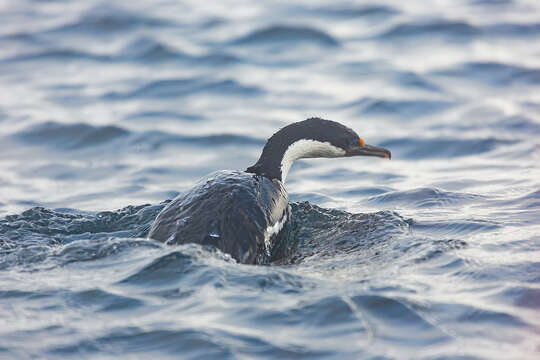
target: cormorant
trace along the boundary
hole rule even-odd
[[[351,129],[337,122],[318,118],[310,118],[284,127],[269,138],[258,161],[244,171],[217,171],[200,180],[193,188],[175,198],[158,214],[147,237],[170,244],[196,243],[204,245],[213,245],[242,263],[255,264],[267,263],[273,255],[273,250],[284,231],[284,227],[290,220],[291,212],[286,191],[283,184],[294,161],[301,158],[327,158],[361,156],[375,156],[391,159],[391,152],[384,148],[368,145]]]

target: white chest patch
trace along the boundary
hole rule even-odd
[[[289,210],[285,212],[281,219],[272,226],[267,227],[267,228],[264,234],[265,250],[267,256],[270,257],[271,253],[271,245],[270,240],[273,236],[278,234],[283,228],[288,219],[287,214],[291,212],[291,209],[289,204],[288,209]]]
[[[303,139],[295,142],[290,145],[285,152],[281,162],[281,170],[282,182],[284,183],[287,175],[294,161],[301,158],[320,158],[324,157],[327,158],[342,157],[346,154],[344,150],[335,146],[328,142],[322,142],[314,140],[309,140]]]

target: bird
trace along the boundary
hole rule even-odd
[[[291,209],[287,192],[283,184],[294,161],[303,158],[332,158],[362,156],[372,156],[391,159],[391,152],[386,148],[369,145],[352,129],[335,121],[318,118],[310,118],[305,120],[292,123],[280,129],[268,139],[257,162],[244,171],[232,170],[222,170],[214,172],[201,179],[189,190],[179,195],[167,204],[155,219],[148,234],[148,238],[169,244],[196,243],[205,246],[212,246],[229,255],[239,263],[248,264],[266,264],[278,257],[274,252],[287,230],[287,225],[291,223]]]

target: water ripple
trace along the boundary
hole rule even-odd
[[[339,66],[339,68],[349,80],[351,76],[353,77],[375,79],[386,78],[398,86],[425,90],[432,92],[443,92],[442,88],[419,73],[408,71],[399,71],[387,64],[381,64],[381,62],[348,62]],[[365,100],[377,101],[378,100],[369,98]],[[399,106],[406,106],[406,104],[399,104]],[[357,104],[361,104],[361,101]]]
[[[416,159],[421,158],[450,158],[475,155],[491,151],[500,146],[514,144],[518,142],[517,140],[505,140],[492,137],[476,139],[453,138],[449,137],[445,138],[428,138],[424,139],[418,138],[397,138],[382,142],[380,145],[391,149],[395,157]]]
[[[425,233],[433,235],[447,236],[450,235],[455,236],[468,234],[467,235],[479,232],[493,231],[502,228],[502,224],[493,221],[481,220],[463,220],[459,221],[444,221],[446,222],[423,221],[419,222],[415,221],[411,226],[412,230],[418,233]],[[447,202],[453,202],[451,200]]]
[[[379,203],[383,203],[387,205],[399,205],[407,207],[415,207],[420,208],[445,206],[468,203],[482,198],[482,196],[473,194],[445,191],[441,189],[424,187],[410,190],[389,192],[368,198],[368,202]]]
[[[376,36],[376,38],[382,40],[391,40],[417,38],[420,37],[424,38],[443,37],[448,40],[470,41],[470,40],[481,33],[480,29],[464,21],[430,20],[432,21],[420,22],[404,23],[396,25]]]
[[[357,101],[343,105],[343,108],[356,110],[355,111],[360,114],[393,116],[416,117],[425,116],[444,111],[457,104],[451,101],[443,100],[413,99],[407,100],[376,99],[376,98],[366,97]]]
[[[244,96],[255,96],[263,94],[264,90],[259,87],[243,85],[233,79],[219,80],[218,81],[204,78],[185,78],[183,79],[165,79],[152,81],[133,90],[125,92],[110,92],[103,95],[103,99],[116,101],[137,98],[173,98],[192,95],[199,93],[214,94],[229,96],[241,95]]]
[[[305,27],[278,25],[275,25],[262,29],[256,30],[248,34],[233,41],[232,44],[241,45],[263,45],[267,43],[310,43],[323,46],[332,47],[338,46],[340,45],[339,41],[327,33],[323,31],[309,27]]]
[[[264,140],[246,136],[231,134],[218,134],[202,136],[194,136],[175,134],[158,131],[133,132],[117,126],[94,126],[82,123],[68,124],[53,122],[46,122],[27,128],[10,136],[19,141],[34,145],[45,145],[60,150],[82,150],[88,148],[96,149],[100,146],[115,144],[119,141],[124,141],[123,146],[130,146],[138,149],[155,150],[168,145],[214,145],[214,146],[231,144],[258,145],[264,144]],[[144,118],[152,118],[154,114],[143,113],[138,115]]]
[[[485,26],[485,32],[487,36],[512,37],[520,38],[526,36],[536,36],[540,35],[540,23],[536,22],[532,23],[504,23],[496,24]]]
[[[427,40],[438,39],[442,39],[452,42],[469,42],[476,38],[481,36],[490,37],[524,37],[522,36],[534,37],[540,34],[540,24],[536,23],[501,23],[477,26],[465,21],[455,21],[440,19],[434,19],[432,20],[408,22],[395,25],[374,37],[374,39],[385,41],[394,41],[399,40],[408,41],[420,38]]]
[[[77,149],[94,146],[115,140],[130,135],[129,130],[114,126],[94,126],[82,123],[70,124],[64,124],[53,122],[46,122],[31,127],[16,134],[15,136],[18,140],[34,144],[46,142],[62,149]]]
[[[359,295],[351,299],[363,310],[367,312],[368,321],[375,327],[375,331],[379,333],[383,342],[387,341],[391,343],[397,342],[407,344],[421,343],[424,344],[438,344],[449,341],[452,337],[447,334],[436,326],[422,317],[421,312],[415,309],[414,304],[408,304],[405,300],[397,299],[376,295]],[[402,319],[408,319],[405,321],[399,321]]]
[[[540,309],[540,304],[537,299],[540,299],[540,289],[536,288],[532,288],[521,286],[509,286],[509,287],[495,295],[494,296],[497,300],[501,300],[505,303],[521,307],[533,309],[537,310]]]
[[[318,7],[302,8],[301,11],[308,14],[312,14],[320,16],[341,18],[345,19],[352,18],[377,18],[377,19],[389,17],[396,15],[401,12],[395,8],[385,5],[380,5],[370,4],[362,6],[354,6],[343,4],[344,5],[337,4],[331,7]]]
[[[97,33],[110,33],[131,30],[142,27],[156,27],[171,26],[176,25],[170,20],[154,18],[150,16],[132,12],[124,9],[105,4],[90,9],[80,16],[76,21],[53,28],[48,32],[60,33],[79,32],[92,34]]]
[[[202,260],[212,258],[234,263],[235,261],[230,255],[221,253],[220,251],[212,247],[201,247],[194,244],[180,245],[181,251],[174,251],[154,260],[149,264],[138,270],[124,279],[120,281],[120,284],[136,285],[143,286],[158,286],[174,284],[182,280],[185,276],[194,275],[189,283],[197,282],[198,287],[207,282],[215,283],[219,277],[220,269],[208,267]]]
[[[113,332],[91,340],[86,340],[70,345],[64,346],[60,346],[50,349],[48,353],[54,356],[71,356],[80,354],[81,352],[89,354],[96,353],[102,351],[107,353],[112,349],[117,349],[121,350],[123,354],[145,354],[160,353],[173,354],[182,353],[186,359],[194,359],[229,358],[233,355],[225,346],[215,341],[212,335],[204,332],[204,330],[145,330],[141,328],[131,327],[117,329]],[[111,355],[117,352],[112,351]]]
[[[10,63],[52,61],[60,61],[64,62],[71,61],[92,61],[104,63],[133,62],[137,62],[146,64],[161,63],[180,63],[192,66],[222,66],[239,63],[243,60],[233,55],[222,52],[211,52],[201,55],[193,55],[171,47],[154,39],[148,37],[144,37],[133,41],[116,53],[97,54],[89,51],[72,48],[73,47],[59,48],[52,47],[40,51],[20,54],[2,59],[3,62]]]
[[[91,289],[73,293],[68,295],[66,300],[70,303],[71,306],[80,307],[97,307],[101,311],[106,312],[128,310],[133,310],[145,304],[141,300],[115,294],[99,289]]]
[[[497,86],[506,86],[514,84],[518,84],[533,85],[540,84],[540,69],[494,62],[470,62],[445,70],[434,72],[434,75],[441,75],[451,77],[460,77],[466,79],[472,79],[483,82],[490,85]]]
[[[204,116],[196,114],[188,113],[183,113],[168,111],[141,111],[139,112],[135,112],[127,116],[126,115],[126,120],[140,120],[163,119],[170,119],[187,121],[191,121],[195,122],[205,120]]]
[[[2,61],[7,63],[14,62],[28,62],[32,61],[36,62],[43,61],[59,61],[88,60],[102,62],[109,62],[114,60],[113,56],[95,54],[90,52],[68,48],[53,48],[37,52],[24,54],[2,59]]]
[[[123,48],[116,58],[122,59],[140,61],[153,63],[154,62],[163,62],[174,61],[187,62],[191,65],[204,65],[211,66],[226,65],[241,62],[238,57],[225,53],[211,53],[203,55],[192,55],[171,47],[150,37],[141,37],[131,42]]]
[[[399,214],[387,211],[370,214],[352,214],[337,210],[325,209],[306,202],[293,204],[293,217],[296,223],[296,237],[298,241],[298,249],[293,258],[293,262],[307,261],[305,259],[315,259],[335,256],[339,254],[359,254],[393,236],[400,235],[408,231],[409,225]]]

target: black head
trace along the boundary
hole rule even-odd
[[[355,131],[337,122],[318,118],[311,118],[306,120],[291,124],[279,130],[268,140],[257,163],[250,167],[246,171],[269,177],[269,178],[283,180],[294,160],[301,158],[328,157],[371,156],[383,157],[390,159],[392,154],[386,149],[365,144]]]

